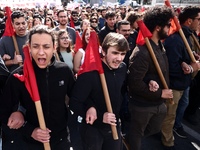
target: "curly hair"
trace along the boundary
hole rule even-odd
[[[148,10],[145,14],[143,19],[145,24],[150,31],[151,32],[153,32],[156,26],[164,27],[167,23],[168,25],[169,20],[174,16],[172,11],[171,8],[165,7],[165,6],[163,7],[153,7],[153,8]]]

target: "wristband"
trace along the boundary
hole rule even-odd
[[[194,73],[192,72],[194,71],[192,66],[190,64],[189,66],[191,71],[190,72],[190,73]]]

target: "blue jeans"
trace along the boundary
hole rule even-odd
[[[185,111],[189,103],[189,91],[190,87],[186,88],[188,89],[185,89],[181,98],[178,103],[178,106],[176,112],[176,116],[175,121],[174,128],[177,128],[175,129],[182,127],[182,124],[181,124],[184,114]]]

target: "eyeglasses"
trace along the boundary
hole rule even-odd
[[[61,37],[60,40],[68,40],[70,38],[68,37]]]
[[[198,19],[196,20],[200,21],[200,18],[193,18],[195,19],[193,20]]]
[[[51,14],[46,14],[51,16],[53,15]]]

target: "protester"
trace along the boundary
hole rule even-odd
[[[131,11],[126,15],[125,21],[126,20],[130,22],[131,29],[130,34],[130,35],[134,40],[133,46],[135,43],[136,45],[136,41],[138,33],[138,26],[137,21],[141,20],[142,16],[141,18],[141,14],[140,16],[137,12]]]
[[[71,40],[72,40],[72,44],[74,45],[76,41],[76,35],[75,30],[71,27],[67,26],[68,22],[68,18],[67,13],[65,10],[59,10],[57,13],[59,24],[60,25],[53,29],[56,31],[63,30],[63,29],[67,31],[69,35]]]
[[[32,29],[33,25],[33,17],[28,17],[27,24],[27,29],[28,31]]]
[[[72,71],[73,69],[73,62],[74,52],[72,48],[71,39],[70,39],[68,34],[66,30],[61,30],[59,31],[58,32],[57,38],[58,44],[58,45],[56,49],[59,57],[59,60],[66,63]]]
[[[101,45],[106,35],[111,32],[116,32],[116,16],[115,12],[111,11],[107,11],[109,12],[106,12],[105,19],[105,25],[100,31],[98,35],[99,37],[100,45]]]
[[[0,106],[1,108],[1,112],[5,115],[3,119],[4,126],[8,125],[9,128],[11,123],[10,117],[7,124],[6,120],[8,116],[14,111],[14,107],[19,105],[25,109],[24,114],[24,125],[13,128],[22,134],[24,143],[13,148],[12,150],[18,149],[23,150],[43,150],[44,148],[43,143],[49,142],[52,150],[69,150],[69,145],[67,137],[68,133],[66,128],[67,126],[67,108],[65,102],[66,96],[70,97],[72,88],[75,81],[72,72],[68,66],[64,63],[55,61],[54,53],[56,52],[55,47],[55,41],[54,37],[53,32],[49,30],[46,26],[38,26],[35,28],[33,28],[30,32],[28,40],[28,44],[30,48],[30,52],[32,59],[32,63],[35,74],[40,97],[40,99],[47,128],[46,130],[40,128],[39,125],[35,106],[34,102],[31,97],[30,94],[26,88],[25,83],[21,81],[12,75],[8,79],[5,89],[5,96],[2,101]],[[17,69],[11,74],[17,73],[21,75],[25,74],[23,67]]]
[[[192,81],[191,86],[190,84],[189,99],[189,104],[185,111],[184,115],[184,119],[190,123],[191,124],[197,126],[200,122],[199,118],[200,116],[197,115],[197,111],[200,105],[200,100],[199,102],[200,96],[200,73],[199,71]],[[193,52],[199,55],[200,55],[200,49],[197,45],[195,41],[191,36],[190,38],[191,42],[193,46]],[[198,44],[198,41],[200,45],[200,26],[199,24],[197,31],[193,33],[195,38],[196,38]],[[200,61],[197,59],[196,57],[197,61]],[[200,22],[200,19],[199,20]]]
[[[192,62],[190,57],[187,51],[183,40],[178,32],[176,32],[170,36],[166,39],[164,44],[168,58],[169,65],[170,87],[173,91],[173,100],[175,104],[171,105],[167,103],[168,110],[167,115],[163,123],[162,128],[162,142],[166,149],[175,149],[174,145],[173,126],[176,134],[180,135],[186,139],[186,134],[183,129],[181,122],[185,110],[188,104],[188,97],[189,87],[191,83],[192,73],[197,71],[200,67],[200,63]],[[196,30],[199,25],[200,12],[200,8],[195,6],[188,6],[183,9],[179,15],[179,20],[182,27],[183,32],[192,50],[192,46],[190,40],[191,33]],[[181,97],[184,97],[181,101]],[[176,124],[175,121],[175,116],[176,118]],[[183,96],[183,91],[185,93]],[[177,106],[179,108],[177,111]]]
[[[69,24],[70,26],[71,27],[75,29],[75,30],[80,32],[81,28],[81,23],[79,19],[79,15],[77,11],[76,10],[72,10]]]
[[[52,18],[50,17],[45,17],[44,21],[44,25],[48,26],[49,29],[53,29],[55,26],[54,27],[54,22]]]
[[[149,51],[147,48],[146,43],[142,45],[138,45],[134,50],[131,56],[130,66],[128,70],[128,86],[130,98],[129,105],[129,109],[131,114],[131,118],[129,136],[128,140],[130,144],[130,150],[140,150],[142,138],[159,132],[161,128],[162,123],[166,115],[167,109],[164,101],[169,98],[173,98],[172,89],[165,89],[160,78],[152,59]],[[167,84],[169,85],[169,79],[167,57],[165,53],[165,50],[160,40],[161,40],[167,37],[170,25],[169,24],[171,18],[173,17],[171,9],[164,7],[154,7],[145,13],[144,20],[146,26],[152,34],[152,36],[149,40],[159,65]],[[153,91],[149,90],[149,82],[152,80],[156,81],[159,86],[158,87],[157,91]]]
[[[121,21],[119,21],[116,26],[117,28],[117,33],[119,33],[123,35],[124,35],[124,36],[127,40],[129,44],[129,48],[130,48],[128,52],[127,51],[126,55],[124,59],[124,61],[128,67],[129,65],[129,58],[132,52],[136,45],[135,40],[136,39],[133,39],[130,35],[131,30],[130,23],[129,21],[123,20]]]
[[[80,33],[81,36],[85,30],[89,27],[90,27],[90,21],[88,19],[84,19],[81,23],[80,28],[81,28]]]
[[[99,33],[98,20],[96,17],[91,17],[90,20],[90,26],[97,32],[95,33]]]
[[[89,27],[86,29],[85,30],[82,35],[82,45],[83,47],[79,49],[76,53],[74,57],[74,63],[73,61],[74,67],[74,73],[77,73],[79,70],[81,65],[83,64],[85,56],[85,51],[89,41],[91,29],[92,31],[93,29]]]
[[[98,25],[100,30],[104,27],[105,23],[105,16],[107,11],[106,8],[101,8],[99,12],[100,12],[99,21],[98,20],[99,24],[100,25]]]
[[[4,59],[5,64],[9,71],[12,71],[18,67],[20,63],[23,63],[24,57],[22,49],[22,47],[25,43],[27,38],[27,23],[25,18],[25,14],[19,11],[14,11],[11,16],[12,24],[13,27],[15,32],[15,36],[19,50],[19,53],[21,54],[16,54],[16,50],[14,46],[13,40],[11,36],[3,36],[1,40],[0,41],[0,54],[2,57],[6,54],[9,55],[9,60],[7,56],[5,60]]]
[[[81,118],[83,118],[80,127],[80,131],[84,150],[110,150],[111,148],[115,150],[121,150],[122,146],[122,140],[121,142],[120,132],[119,113],[122,101],[121,94],[121,89],[126,77],[126,65],[122,62],[125,55],[129,48],[127,40],[125,39],[123,35],[115,33],[109,33],[104,40],[102,47],[102,52],[103,56],[102,60],[102,64],[104,72],[110,98],[113,111],[113,113],[108,113],[106,107],[105,100],[100,80],[99,72],[95,71],[87,72],[82,74],[78,76],[76,83],[74,87],[72,97],[70,100],[70,108],[74,113],[75,116],[79,118],[78,121],[81,122]],[[113,138],[110,125],[116,126],[119,137],[119,139],[115,140]]]

